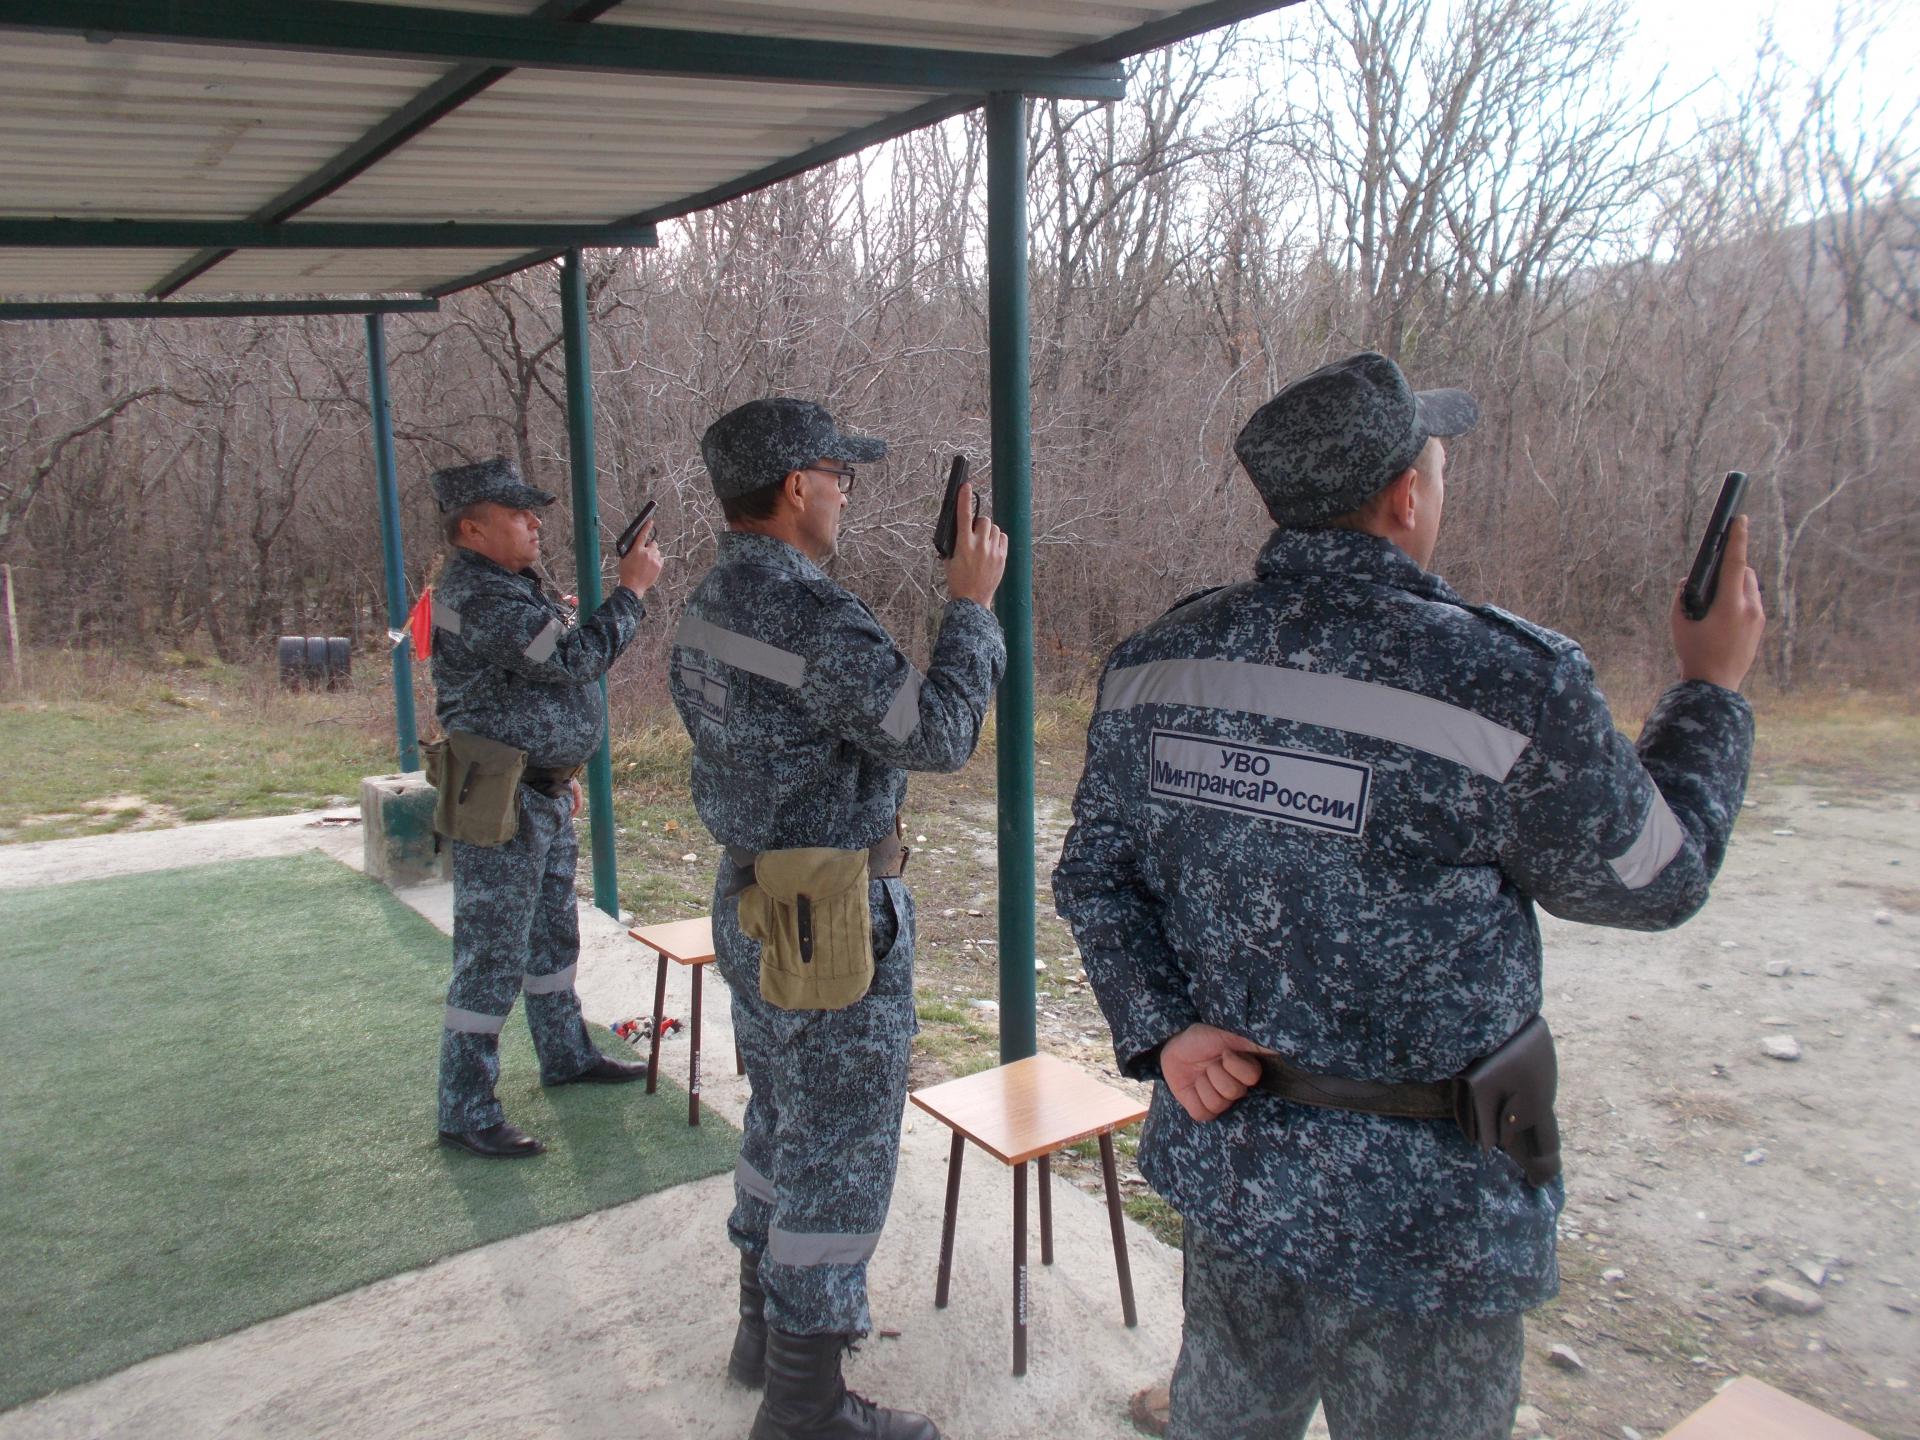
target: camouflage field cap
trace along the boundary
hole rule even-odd
[[[554,503],[556,496],[524,483],[516,463],[502,455],[489,460],[438,470],[429,479],[440,513],[448,513],[482,501],[490,501],[516,509],[534,509]]]
[[[701,453],[716,494],[721,499],[737,498],[777,482],[787,474],[821,458],[864,464],[886,457],[886,441],[842,433],[825,407],[808,401],[779,397],[749,401],[713,421],[700,440]]]
[[[1323,367],[1288,385],[1252,415],[1235,439],[1235,452],[1278,525],[1308,527],[1355,509],[1413,464],[1429,439],[1464,435],[1478,422],[1478,406],[1471,396],[1455,388],[1415,392],[1396,363],[1379,353],[1364,352]]]

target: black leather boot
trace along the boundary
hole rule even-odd
[[[937,1428],[925,1415],[882,1408],[846,1389],[841,1375],[841,1359],[850,1339],[842,1335],[796,1335],[769,1328],[766,1347],[766,1391],[748,1440],[940,1440]]]
[[[758,1259],[742,1252],[740,1269],[739,1323],[728,1364],[728,1374],[733,1381],[749,1388],[760,1388],[765,1382],[765,1357],[767,1333],[764,1315],[765,1296],[758,1279]]]

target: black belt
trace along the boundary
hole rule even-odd
[[[903,842],[904,828],[901,818],[896,817],[894,832],[867,848],[869,879],[897,878],[903,874],[912,849]],[[758,852],[728,846],[726,851],[736,870],[728,894],[736,894],[755,883],[755,864]]]
[[[1560,1143],[1554,1109],[1557,1087],[1557,1064],[1551,1034],[1543,1018],[1536,1014],[1493,1050],[1444,1082],[1385,1083],[1309,1074],[1274,1056],[1258,1056],[1263,1072],[1255,1087],[1295,1103],[1426,1120],[1452,1120],[1470,1142],[1485,1150],[1499,1149],[1515,1162],[1531,1186],[1545,1185],[1561,1172]]]
[[[1274,1056],[1259,1056],[1262,1074],[1255,1088],[1293,1102],[1329,1108],[1421,1119],[1456,1120],[1458,1080],[1423,1083],[1391,1083],[1366,1081],[1307,1073]]]
[[[571,784],[580,774],[585,767],[580,765],[568,767],[539,767],[529,765],[522,771],[521,782],[553,798],[558,798],[567,792]]]

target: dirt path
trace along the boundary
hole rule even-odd
[[[1561,1249],[1566,1291],[1535,1328],[1535,1348],[1568,1343],[1589,1368],[1572,1374],[1544,1367],[1529,1379],[1552,1434],[1616,1436],[1623,1423],[1655,1435],[1734,1371],[1756,1374],[1886,1437],[1920,1437],[1920,1156],[1915,1095],[1920,1092],[1920,796],[1831,794],[1758,780],[1709,907],[1680,931],[1651,937],[1548,922],[1547,1012],[1560,1038],[1570,1193]],[[1820,1308],[1810,1315],[1776,1314],[1754,1301],[1755,1287],[1777,1279],[1807,1293]],[[1766,1041],[1791,1035],[1801,1059],[1771,1059]]]

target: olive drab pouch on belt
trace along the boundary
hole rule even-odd
[[[864,997],[872,982],[875,970],[868,893],[868,851],[810,847],[768,851],[755,857],[753,882],[739,893],[738,919],[741,930],[761,946],[760,980],[762,996],[768,1003],[785,1010],[842,1009]]]
[[[438,834],[460,842],[481,846],[501,845],[516,836],[519,816],[518,789],[527,761],[525,751],[467,732],[450,732],[444,740],[429,742],[422,747],[425,775],[438,791],[433,826]]]
[[[1557,1086],[1557,1065],[1552,1038],[1544,1019],[1536,1014],[1497,1049],[1467,1067],[1457,1078],[1456,1120],[1467,1139],[1484,1149],[1500,1149],[1519,1166],[1529,1184],[1538,1187],[1550,1182],[1561,1170],[1560,1142],[1554,1110]]]

